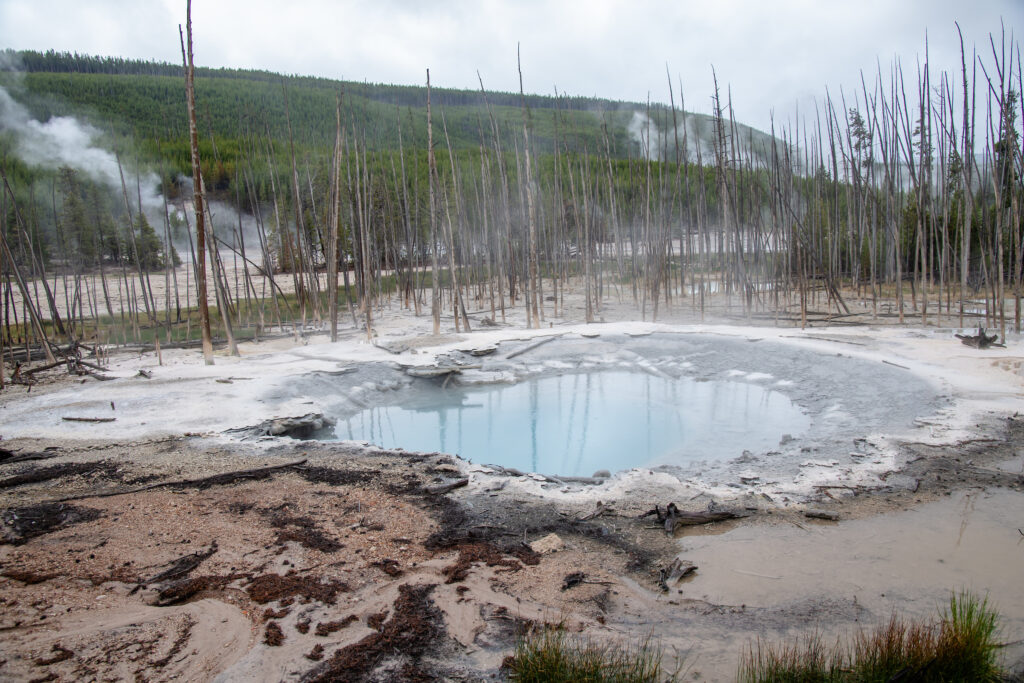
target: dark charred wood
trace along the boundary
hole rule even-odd
[[[110,497],[135,493],[158,488],[192,488],[205,489],[214,486],[228,485],[243,480],[250,479],[257,480],[266,478],[281,470],[298,468],[307,462],[306,458],[293,462],[284,464],[230,472],[197,479],[176,480],[151,484],[142,487],[122,490],[89,493],[63,498],[53,502],[65,502],[90,498]]]
[[[830,511],[817,509],[808,509],[803,512],[804,516],[813,519],[819,519],[829,521],[839,521],[840,517],[838,513]]]
[[[20,462],[46,460],[58,457],[59,453],[53,452],[32,452],[18,453],[5,449],[0,449],[0,465],[12,464]]]
[[[693,512],[681,510],[673,503],[669,503],[666,507],[664,513],[659,506],[639,516],[642,518],[654,515],[663,526],[666,532],[673,533],[679,526],[690,526],[711,523],[749,516],[749,512],[733,510],[716,510],[711,504],[705,511]]]
[[[668,592],[671,586],[680,580],[696,571],[698,567],[691,562],[675,558],[669,566],[660,570],[659,575],[659,585],[663,591]]]
[[[255,426],[226,430],[230,433],[246,435],[252,437],[287,437],[299,439],[309,439],[330,431],[336,425],[334,420],[319,413],[311,413],[301,416],[277,418],[264,421]]]
[[[586,576],[584,572],[572,572],[564,577],[561,589],[563,591],[573,588],[585,582]]]
[[[965,345],[982,350],[992,347],[1005,348],[1005,344],[998,343],[998,335],[986,335],[984,328],[978,327],[978,335],[966,335],[956,334],[955,336]]]
[[[217,552],[218,548],[215,540],[208,549],[199,551],[184,556],[173,562],[169,568],[154,576],[143,583],[159,583],[176,580],[185,577],[198,567],[201,563]]]
[[[613,508],[606,506],[602,501],[598,501],[594,510],[591,512],[577,518],[578,521],[588,521],[608,512]]]
[[[425,487],[424,491],[430,495],[442,495],[458,488],[468,485],[469,481],[469,477],[465,477],[431,486]]]

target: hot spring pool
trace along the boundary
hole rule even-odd
[[[783,435],[797,436],[807,430],[811,419],[784,394],[747,382],[676,378],[632,371],[605,371],[540,377],[509,385],[478,387],[437,387],[435,391],[421,392],[398,405],[376,406],[337,421],[336,438],[371,442],[383,448],[452,453],[473,462],[560,476],[589,476],[599,470],[619,471],[624,469],[734,459],[747,450],[758,452],[776,447]]]

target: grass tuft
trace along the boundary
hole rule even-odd
[[[519,683],[547,683],[570,682],[603,683],[658,683],[677,680],[677,674],[663,672],[661,650],[646,640],[635,647],[622,647],[617,645],[599,644],[568,637],[564,631],[556,628],[547,627],[530,632],[518,642],[515,652],[506,663],[510,680]]]
[[[950,604],[937,621],[929,622],[907,621],[894,614],[888,623],[870,631],[857,633],[849,647],[826,648],[817,636],[788,644],[772,645],[760,642],[748,652],[740,666],[739,680],[744,683],[776,682],[783,683],[885,683],[893,681],[937,682],[952,681],[992,682],[1001,680],[1002,672],[997,664],[995,636],[998,616],[986,601],[964,592],[950,596]]]
[[[817,633],[804,638],[779,645],[771,645],[758,640],[756,646],[752,646],[744,658],[738,680],[745,682],[768,681],[779,683],[812,683],[841,681],[843,659],[837,648],[828,648]]]

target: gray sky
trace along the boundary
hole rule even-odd
[[[521,44],[524,85],[527,92],[608,97],[612,99],[668,101],[666,63],[671,71],[678,104],[680,79],[689,111],[710,112],[713,65],[724,93],[731,86],[735,115],[741,121],[767,130],[773,110],[777,124],[792,119],[797,103],[807,115],[828,86],[834,95],[859,89],[861,69],[867,72],[870,87],[879,59],[885,71],[897,56],[911,81],[923,56],[927,30],[932,68],[959,71],[959,43],[954,21],[959,21],[967,44],[989,56],[989,33],[999,38],[1001,22],[1019,38],[1024,31],[1024,0],[560,0],[493,0],[432,2],[409,0],[195,0],[193,11],[196,63],[202,66],[268,69],[277,72],[402,84],[423,84],[427,67],[435,86],[476,89],[478,69],[488,90],[517,90],[516,45]],[[185,22],[185,0],[0,0],[0,47],[65,51],[180,62],[179,25]]]

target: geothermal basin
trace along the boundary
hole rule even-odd
[[[900,485],[900,440],[957,438],[974,423],[954,385],[967,380],[988,391],[984,375],[930,375],[931,366],[891,352],[914,339],[875,343],[870,336],[832,331],[817,339],[810,333],[790,342],[785,331],[721,328],[694,331],[627,323],[528,333],[504,330],[443,338],[428,336],[340,345],[257,346],[240,359],[221,357],[215,367],[178,363],[163,367],[144,357],[116,372],[120,381],[27,394],[4,408],[7,437],[47,435],[63,438],[93,437],[102,427],[61,420],[65,417],[115,417],[118,438],[148,438],[162,433],[219,435],[235,442],[248,426],[279,417],[320,414],[336,422],[333,431],[319,438],[407,451],[451,453],[479,472],[488,465],[551,477],[592,477],[597,471],[652,473],[717,496],[739,489],[771,495],[804,497],[820,485],[875,486]],[[948,344],[945,340],[921,339],[922,345]],[[459,372],[424,376],[453,367]],[[146,367],[149,378],[138,375],[137,367]]]
[[[366,363],[341,376],[314,374],[292,387],[296,394],[312,398],[337,425],[328,438],[364,442],[387,449],[449,453],[476,464],[564,477],[588,477],[603,469],[611,473],[640,467],[685,477],[711,477],[735,483],[797,477],[814,467],[858,473],[885,466],[870,437],[911,430],[915,419],[935,412],[945,401],[932,384],[901,367],[837,353],[816,353],[777,342],[694,334],[657,333],[648,335],[606,334],[597,339],[565,335],[538,346],[534,340],[505,341],[490,355],[478,358],[471,347],[453,350],[436,361],[439,368],[462,367],[460,372],[423,378],[423,368]]]
[[[485,387],[442,386],[416,393],[414,400],[371,408],[339,420],[335,430],[339,438],[368,441],[383,448],[454,453],[466,459],[517,470],[563,476],[586,476],[602,470],[611,472],[638,467],[688,464],[696,460],[724,460],[741,455],[744,450],[764,451],[807,430],[809,419],[785,394],[753,384],[734,381],[701,381],[626,370],[610,370],[537,377],[510,384]]]

